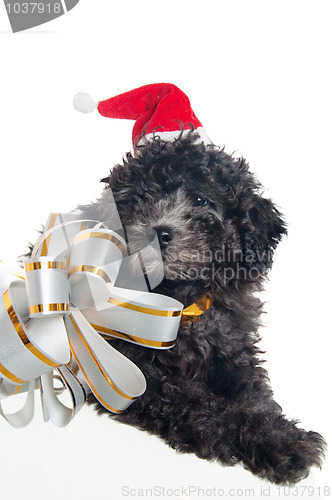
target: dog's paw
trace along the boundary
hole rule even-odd
[[[312,466],[321,467],[326,447],[326,443],[322,436],[315,432],[308,432],[302,429],[297,428],[295,424],[291,422],[287,422],[288,429],[276,429],[270,434],[263,433],[256,438],[255,447],[252,451],[251,459],[244,461],[245,468],[250,469],[253,473],[274,483],[281,484],[291,485],[296,483],[307,477]]]

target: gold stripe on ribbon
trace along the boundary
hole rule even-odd
[[[118,410],[114,408],[107,404],[105,400],[104,400],[96,389],[93,385],[90,379],[79,361],[76,357],[76,355],[72,345],[69,340],[70,349],[71,349],[84,376],[90,387],[93,391],[96,396],[99,400],[102,405],[109,410],[114,413],[121,413],[121,410]]]
[[[38,313],[46,311],[53,312],[60,312],[69,311],[70,307],[68,303],[55,303],[46,305],[41,304],[35,305],[29,307],[29,313],[32,314]]]
[[[21,390],[22,389],[22,385],[18,385],[14,393],[12,394],[14,395],[18,394]]]
[[[30,341],[27,336],[14,310],[11,302],[9,297],[8,288],[3,295],[3,299],[7,310],[7,313],[15,329],[21,340],[25,346],[33,355],[46,364],[54,368],[60,366],[59,364],[54,362],[37,349]],[[20,381],[20,383],[24,383],[26,381]]]
[[[173,347],[175,344],[175,340],[166,342],[150,340],[123,333],[98,325],[90,323],[93,328],[103,334],[103,338],[109,339],[109,336],[120,338],[131,341],[135,343],[146,345],[152,347]]]
[[[89,265],[79,265],[72,267],[69,271],[68,275],[69,277],[73,274],[77,272],[89,272],[97,275],[101,277],[105,282],[110,283],[111,283],[111,281],[107,274],[100,268]]]
[[[25,265],[25,271],[28,272],[36,270],[39,270],[43,268],[54,269],[59,269],[66,270],[66,265],[64,262],[56,261],[50,261],[44,262],[38,261],[40,262],[33,262]]]
[[[135,397],[129,396],[119,389],[107,374],[90,348],[84,337],[81,332],[75,320],[71,314],[70,319],[78,335],[84,346],[95,363],[101,373],[109,385],[122,397],[129,400],[135,400]],[[79,366],[88,382],[90,386],[93,390],[97,396],[101,398],[100,394],[98,393],[96,389],[92,384],[80,362],[69,340],[70,346],[71,349]],[[114,411],[118,413],[122,412],[111,407],[105,402],[101,401],[103,405],[110,409],[114,412]]]
[[[166,311],[140,306],[129,303],[122,300],[116,299],[111,297],[108,301],[110,304],[125,308],[133,311],[140,312],[146,314],[167,317],[177,317],[182,315],[182,310],[180,311]]]
[[[2,365],[0,363],[0,373],[2,373],[2,374],[13,382],[19,384],[23,384],[28,381],[18,378],[20,377],[17,377],[8,370]]]
[[[25,271],[28,272],[36,270],[40,270],[41,268],[41,262],[33,262],[35,263],[30,263],[25,265]]]
[[[110,241],[116,245],[120,250],[122,254],[124,254],[125,248],[122,242],[112,234],[106,233],[99,231],[91,231],[86,233],[80,234],[76,237],[74,242],[75,244],[86,239],[94,238],[98,238],[103,239]]]
[[[48,235],[44,240],[40,256],[46,256],[48,253],[48,249],[52,233]],[[45,232],[54,227],[58,214],[59,213],[53,213],[50,219],[50,221],[47,228],[43,231]]]

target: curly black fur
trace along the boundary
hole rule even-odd
[[[172,238],[162,250],[165,278],[155,291],[179,299],[186,307],[204,295],[210,296],[214,303],[198,320],[181,323],[175,348],[165,351],[144,348],[117,340],[111,344],[139,366],[148,381],[146,393],[120,415],[109,415],[120,421],[160,436],[172,447],[182,452],[193,452],[199,457],[231,465],[240,461],[253,473],[278,484],[292,484],[306,477],[311,466],[320,466],[325,446],[323,438],[315,432],[307,432],[285,418],[279,405],[274,401],[267,374],[263,368],[257,343],[262,304],[254,293],[262,289],[264,279],[271,266],[274,250],[286,231],[282,216],[271,201],[261,196],[261,186],[249,171],[244,159],[235,159],[216,147],[198,143],[193,133],[172,142],[165,142],[156,137],[139,147],[136,156],[127,155],[122,165],[115,166],[108,178],[102,179],[107,185],[100,200],[82,208],[85,216],[107,222],[110,217],[110,187],[113,193],[123,226],[137,227],[140,235],[165,227]],[[96,404],[99,412],[107,411],[90,395],[90,402]]]

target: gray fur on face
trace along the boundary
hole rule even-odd
[[[129,224],[122,227],[119,218],[111,189],[105,190],[100,199],[94,204],[85,208],[84,215],[90,218],[103,221],[110,228],[116,228],[120,233],[125,235],[128,246],[128,253],[131,257],[126,262],[127,272],[130,272],[131,279],[141,275],[142,266],[151,283],[155,284],[160,282],[162,275],[167,279],[178,280],[192,279],[193,266],[197,268],[205,265],[212,259],[209,255],[210,245],[208,235],[204,232],[197,232],[197,228],[192,225],[192,217],[193,211],[192,200],[184,190],[181,188],[166,196],[161,192],[158,200],[147,200],[143,211],[137,216],[133,213]],[[169,230],[172,235],[172,240],[166,248],[160,248],[157,232],[162,228]],[[223,211],[209,207],[210,211],[216,220],[221,224],[223,220]],[[125,266],[122,266],[122,272],[119,278],[120,283],[123,279]]]

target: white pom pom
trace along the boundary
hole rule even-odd
[[[83,113],[88,113],[92,112],[97,108],[98,102],[95,102],[89,94],[81,92],[76,94],[73,100],[73,104],[75,109]]]

